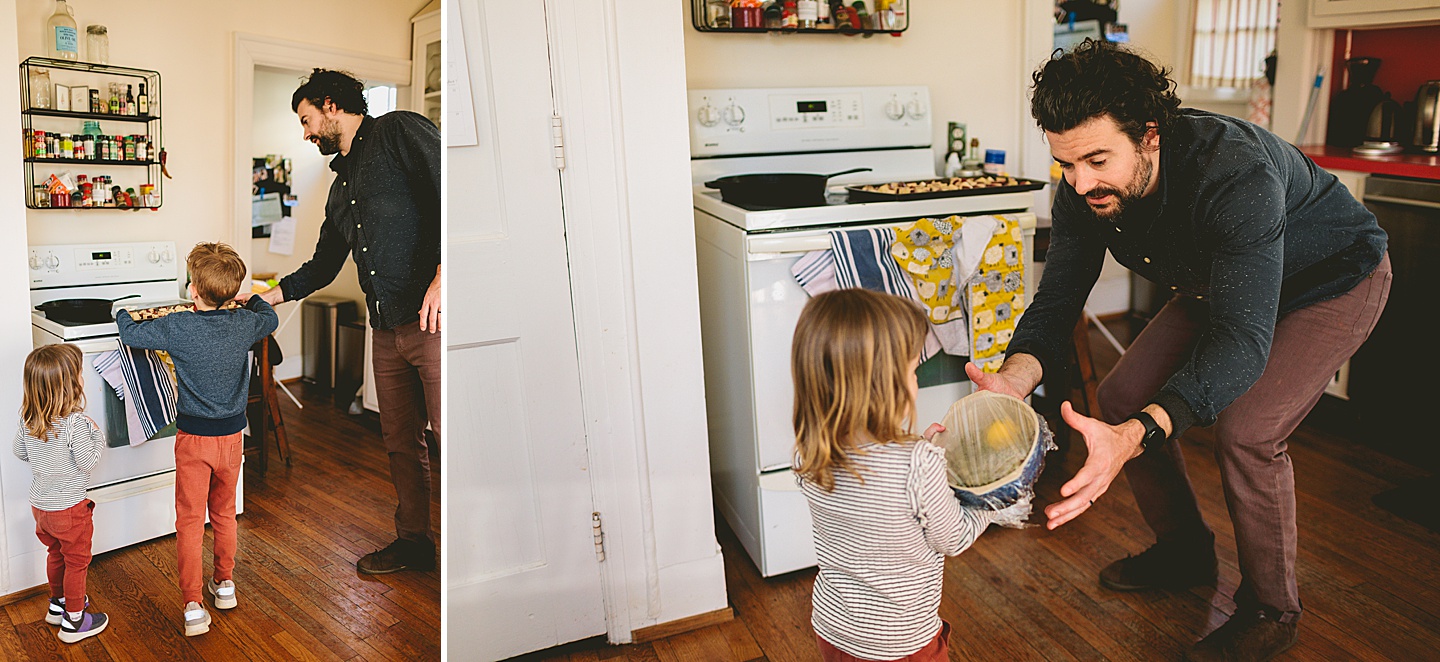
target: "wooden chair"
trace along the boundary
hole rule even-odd
[[[253,437],[257,442],[255,449],[258,453],[261,473],[265,472],[268,467],[268,447],[266,441],[267,434],[273,429],[276,439],[277,449],[286,466],[292,465],[287,436],[280,410],[273,368],[279,361],[279,346],[272,335],[252,346],[251,387],[248,403]]]

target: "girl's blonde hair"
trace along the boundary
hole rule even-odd
[[[909,391],[907,370],[922,350],[927,327],[926,318],[917,305],[892,295],[861,289],[847,289],[823,293],[808,302],[798,320],[792,346],[792,374],[795,396],[793,421],[796,437],[796,472],[827,491],[833,489],[835,469],[844,469],[859,477],[849,456],[861,442],[912,441],[919,438],[911,431],[916,406]]]
[[[55,422],[85,409],[85,402],[83,375],[83,353],[76,345],[62,343],[43,346],[35,349],[28,355],[24,365],[21,417],[28,433],[38,439],[45,441]]]

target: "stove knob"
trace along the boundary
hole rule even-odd
[[[60,261],[57,257],[52,254],[46,257],[44,261],[45,266],[52,269],[57,269],[60,265]]]
[[[927,112],[927,108],[923,105],[919,99],[914,99],[907,104],[906,111],[910,117],[917,119],[923,118]]]
[[[162,251],[160,257],[161,261],[165,263],[169,263],[173,261],[173,257],[169,249],[167,248]]]
[[[147,254],[147,259],[150,263],[154,264],[158,264],[160,261],[160,257],[157,251],[152,248]]]
[[[904,106],[898,100],[893,98],[884,106],[884,111],[887,117],[893,120],[898,120],[903,118],[905,110]]]
[[[730,106],[725,109],[722,113],[725,121],[732,126],[738,126],[744,122],[745,118],[745,113],[742,107],[732,102]]]
[[[697,114],[697,118],[701,125],[707,127],[712,127],[719,123],[720,119],[720,111],[711,105],[707,104],[700,108]]]
[[[31,270],[39,270],[42,266],[40,259],[37,255],[32,254],[29,259],[29,266]]]

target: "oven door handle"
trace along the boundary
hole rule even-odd
[[[176,473],[172,470],[154,475],[87,490],[87,497],[99,504],[119,500],[162,489],[174,487]]]
[[[1440,209],[1440,202],[1373,194],[1366,194],[1363,199],[1368,202],[1372,201],[1402,205],[1436,209]]]
[[[754,236],[747,238],[746,252],[752,255],[760,254],[771,255],[781,253],[802,253],[821,250],[830,250],[832,246],[830,235],[825,233],[806,236]]]

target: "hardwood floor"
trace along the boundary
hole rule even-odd
[[[1217,588],[1119,595],[1099,587],[1097,572],[1116,558],[1145,549],[1153,540],[1123,479],[1086,514],[1052,532],[1040,527],[1018,530],[991,528],[968,552],[947,560],[942,616],[953,624],[951,660],[1177,660],[1192,642],[1223,622],[1234,605],[1228,598],[1239,581],[1234,543],[1208,430],[1196,429],[1183,438],[1186,460],[1205,516],[1215,530],[1222,573]],[[1295,468],[1300,531],[1298,577],[1305,608],[1298,644],[1280,658],[1287,660],[1440,660],[1440,534],[1391,514],[1370,502],[1374,495],[1428,473],[1347,440],[1308,420],[1291,439],[1290,452]],[[768,661],[819,660],[809,623],[812,570],[763,579],[722,520],[716,526],[726,561],[727,585],[735,621],[646,644],[614,647],[594,638],[526,656],[522,660]],[[1053,454],[1038,487],[1037,510],[1058,498],[1058,487],[1084,463],[1082,441],[1064,455]],[[1093,329],[1091,345],[1099,373],[1108,372],[1118,356]],[[1110,327],[1125,341],[1123,323]]]
[[[27,660],[406,660],[440,659],[440,570],[365,576],[355,570],[356,559],[393,541],[395,497],[377,424],[336,409],[327,397],[307,393],[299,383],[289,386],[306,406],[303,412],[282,396],[282,409],[294,462],[288,469],[271,446],[269,473],[260,475],[254,456],[247,457],[244,480],[245,511],[238,518],[239,539],[235,578],[241,605],[223,613],[210,607],[214,621],[208,634],[184,638],[176,577],[175,539],[173,535],[96,556],[89,569],[88,590],[94,607],[113,619],[104,633],[70,646],[57,641],[55,628],[44,623],[48,588],[16,596],[4,606],[0,624],[0,659],[12,662]],[[440,462],[432,455],[434,528],[439,531]],[[207,572],[211,536],[206,534]]]

